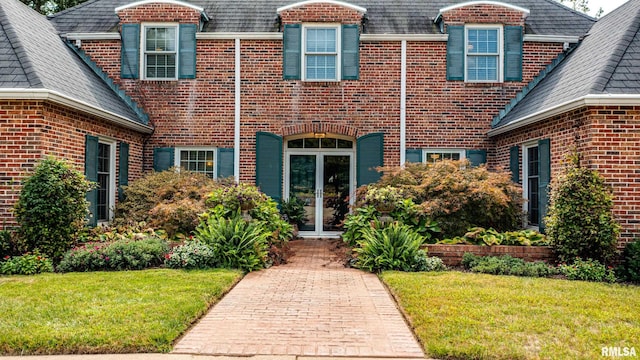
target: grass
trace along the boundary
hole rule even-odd
[[[640,349],[640,287],[566,280],[473,274],[453,271],[440,273],[415,273],[385,272],[381,276],[400,304],[428,356],[444,359],[588,359],[601,358],[601,347],[634,347],[637,353]]]
[[[47,354],[94,353],[166,352],[171,349],[173,341],[178,337],[213,304],[241,278],[241,272],[225,270],[189,271],[162,269],[140,271],[46,274],[31,276],[12,276],[0,277],[0,354]]]

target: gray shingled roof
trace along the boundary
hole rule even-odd
[[[44,89],[57,92],[68,97],[88,104],[96,108],[107,111],[134,122],[142,121],[130,107],[104,82],[64,43],[51,23],[43,16],[16,0],[1,0],[0,5],[0,89]]]
[[[629,0],[628,2],[599,20],[591,29],[586,37],[571,54],[543,79],[494,126],[495,129],[510,124],[535,113],[590,95],[615,94],[640,94],[640,0]]]
[[[423,34],[438,33],[438,28],[432,24],[440,9],[458,3],[467,2],[468,0],[349,0],[344,2],[367,8],[368,23],[363,32],[373,34]],[[204,8],[210,20],[206,25],[204,31],[209,32],[278,32],[276,8],[299,2],[299,0],[187,0],[186,2]],[[592,26],[594,19],[568,8],[553,0],[509,0],[504,2],[529,9],[530,14],[526,21],[526,33],[533,34],[582,36]],[[116,7],[135,2],[134,0],[90,0],[84,3],[49,17],[61,33],[88,32],[102,32],[117,31],[118,18],[114,11]]]

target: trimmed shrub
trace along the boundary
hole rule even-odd
[[[24,180],[20,196],[15,206],[16,219],[20,226],[18,233],[19,251],[24,252],[38,252],[55,261],[59,260],[63,254],[75,244],[76,238],[86,222],[88,211],[87,192],[94,186],[86,180],[83,174],[75,169],[72,164],[66,161],[48,157],[40,162],[35,168],[32,175]]]
[[[526,262],[522,259],[514,258],[508,255],[498,257],[494,256],[477,256],[471,253],[465,253],[462,260],[462,264],[464,268],[470,271],[478,273],[484,273],[498,275],[509,275],[535,277],[549,277],[558,274],[558,270],[554,267],[540,261],[532,262]]]
[[[53,265],[51,261],[45,257],[37,254],[24,254],[26,255],[12,257],[6,256],[0,263],[0,274],[7,275],[31,275],[48,272],[53,272]]]
[[[615,275],[613,269],[607,269],[605,265],[596,260],[589,259],[585,260],[578,258],[577,257],[571,265],[561,264],[559,268],[560,273],[566,276],[570,280],[596,281],[597,282],[608,282],[612,283],[616,281]]]
[[[215,253],[213,251],[209,246],[199,241],[189,241],[184,244],[176,247],[167,255],[166,254],[164,263],[166,267],[177,269],[181,268],[188,269],[203,269],[216,267]]]
[[[453,237],[463,235],[470,228],[476,226],[495,229],[499,231],[508,231],[518,229],[522,224],[522,198],[520,188],[511,182],[509,172],[490,172],[483,166],[472,168],[467,160],[457,161],[443,160],[432,164],[409,163],[402,167],[384,168],[384,174],[379,182],[368,186],[383,187],[389,186],[396,187],[407,198],[411,199],[420,206],[426,217],[437,222],[442,231],[442,237]],[[358,190],[358,199],[362,199],[367,190],[363,188]]]
[[[375,272],[386,270],[416,271],[418,264],[424,262],[420,257],[426,257],[426,253],[420,248],[424,241],[424,237],[406,225],[396,222],[380,230],[372,228],[364,228],[362,232],[363,236],[362,240],[358,241],[358,246],[354,250],[357,255],[356,267],[371,272]]]
[[[166,241],[155,237],[148,237],[136,240],[124,239],[108,243],[88,243],[73,249],[66,253],[56,269],[61,272],[80,272],[110,270],[139,270],[147,268],[160,266],[164,263],[165,255],[169,250],[168,245]]]
[[[180,170],[171,169],[163,172],[154,172],[134,181],[124,188],[125,200],[118,203],[115,209],[115,215],[111,225],[116,226],[129,225],[144,222],[157,229],[162,229],[172,238],[178,234],[189,235],[199,223],[199,215],[205,212],[207,208],[205,204],[208,194],[220,185],[214,180],[203,174]]]
[[[616,272],[618,277],[622,280],[631,282],[640,283],[640,241],[634,241],[626,244],[625,248],[622,254],[622,264],[618,267]]]
[[[572,262],[575,258],[586,259],[595,259],[607,265],[613,258],[616,251],[616,245],[620,227],[613,217],[613,197],[611,191],[597,171],[581,167],[579,161],[579,155],[574,154],[564,173],[554,179],[551,187],[550,204],[546,221],[548,237],[560,262]]]

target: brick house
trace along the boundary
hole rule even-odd
[[[600,38],[612,49],[621,49],[638,29],[637,11],[640,0],[629,1],[626,12],[618,10],[598,21],[549,0],[483,1],[408,1],[362,0],[351,2],[320,0],[294,2],[283,0],[246,1],[178,0],[93,0],[51,16],[38,30],[49,38],[56,37],[69,63],[77,64],[96,87],[105,89],[137,129],[114,124],[109,130],[94,126],[112,123],[71,104],[78,122],[71,131],[77,139],[58,139],[78,147],[64,152],[80,164],[91,164],[85,148],[92,136],[129,144],[128,178],[134,179],[143,171],[180,166],[216,177],[234,176],[241,181],[254,182],[276,200],[294,195],[306,201],[310,221],[300,230],[307,236],[336,236],[344,205],[357,186],[374,181],[380,176],[373,168],[382,165],[399,165],[409,161],[468,158],[474,164],[486,163],[492,169],[512,169],[516,181],[522,180],[530,225],[540,226],[546,203],[545,187],[579,132],[579,143],[591,166],[611,170],[604,173],[616,191],[616,214],[623,223],[626,240],[638,235],[640,215],[632,213],[640,192],[631,185],[640,152],[623,143],[620,149],[604,149],[612,134],[628,133],[630,143],[635,119],[632,95],[619,104],[596,105],[579,100],[593,93],[576,95],[577,106],[560,113],[564,108],[540,101],[559,80],[572,91],[571,77],[594,73],[585,67],[601,66],[604,74],[620,52],[599,51],[591,41]],[[2,158],[0,179],[6,179],[0,190],[0,209],[5,215],[16,192],[19,165]],[[30,12],[15,0],[0,5],[0,13]],[[29,116],[15,115],[8,122],[18,134],[25,131],[19,120]],[[31,105],[8,98],[6,104],[18,111],[29,109]],[[638,79],[633,86],[622,82],[621,93],[637,93]],[[108,199],[116,199],[116,186],[101,189]],[[13,144],[16,153],[25,151],[30,144]],[[616,41],[602,39],[612,26]],[[21,22],[9,14],[1,20],[10,24]],[[32,35],[20,41],[38,43],[41,37]],[[571,91],[559,91],[565,104]],[[33,159],[62,147],[33,154]],[[624,132],[600,124],[606,120]],[[118,160],[114,170],[119,175],[123,161]],[[19,87],[8,80],[1,88]],[[10,139],[24,142],[22,134]]]

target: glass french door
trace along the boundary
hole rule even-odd
[[[327,153],[317,152],[315,153],[289,153],[288,158],[288,190],[287,195],[296,197],[304,202],[307,220],[299,229],[301,236],[323,236],[338,235],[342,230],[342,222],[349,209],[349,202],[353,178],[352,153]]]

